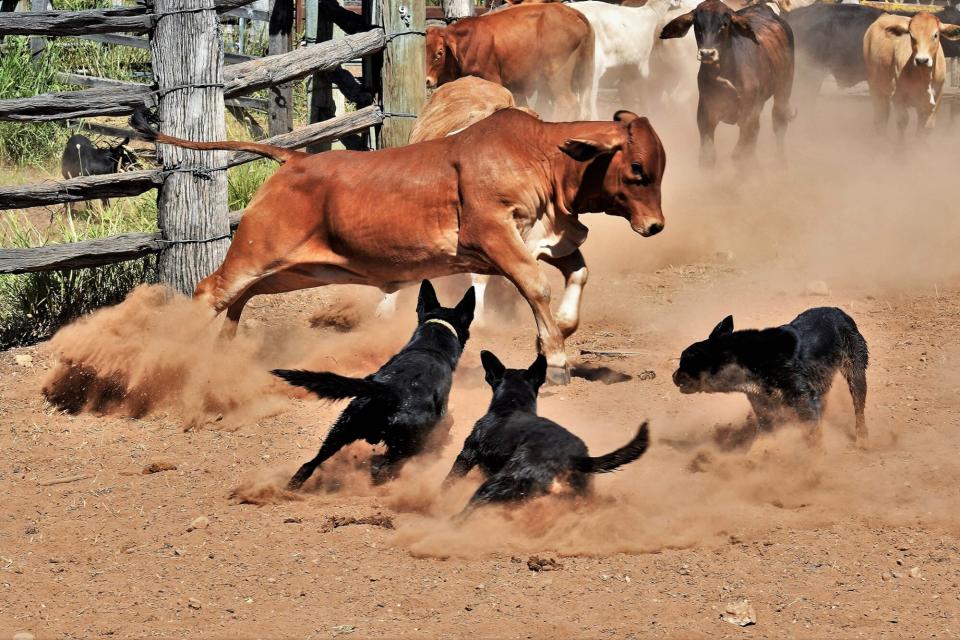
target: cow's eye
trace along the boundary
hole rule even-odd
[[[638,163],[631,163],[631,172],[642,182],[646,182],[646,177],[644,173],[643,166]]]

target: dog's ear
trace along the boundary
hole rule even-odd
[[[734,329],[733,316],[729,315],[719,322],[710,334],[708,339],[714,339],[732,333]]]
[[[476,297],[475,288],[471,285],[455,308],[458,320],[462,327],[468,327],[471,323],[474,317],[476,302]]]
[[[499,359],[491,351],[482,350],[480,355],[482,364],[484,368],[486,381],[490,386],[495,388],[499,384],[503,377],[506,369]]]
[[[547,368],[547,360],[543,354],[538,354],[536,359],[527,370],[527,378],[537,389],[545,383]]]
[[[422,322],[426,314],[440,308],[440,305],[435,290],[429,280],[423,280],[420,288],[416,310],[418,315],[418,320]]]

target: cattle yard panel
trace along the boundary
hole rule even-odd
[[[333,0],[309,0],[327,8],[319,14],[345,28],[346,37],[311,43],[308,47],[258,59],[247,56],[224,68],[222,36],[216,14],[241,15],[251,0],[158,0],[134,7],[73,11],[42,10],[0,14],[0,38],[6,35],[89,37],[123,46],[150,47],[155,86],[72,75],[60,78],[93,88],[0,102],[0,120],[47,121],[98,115],[120,115],[131,112],[139,103],[159,109],[161,132],[200,141],[224,138],[223,104],[246,108],[266,107],[263,101],[241,96],[252,91],[290,83],[311,76],[336,85],[345,94],[360,101],[358,110],[269,137],[265,142],[291,148],[323,144],[383,125],[387,116],[373,98],[379,91],[380,68],[372,68],[361,85],[343,66],[378,54],[391,40],[383,28],[348,10],[331,16]],[[135,195],[158,188],[158,234],[127,234],[94,240],[25,249],[0,249],[0,273],[20,273],[99,266],[159,253],[161,281],[186,292],[218,265],[242,211],[228,215],[225,194],[225,168],[258,159],[250,153],[196,152],[158,145],[162,168],[0,188],[0,210]],[[123,129],[99,127],[116,135],[131,133]],[[416,72],[423,74],[422,53]],[[146,40],[129,34],[147,33]],[[423,0],[419,0],[422,29]],[[284,34],[281,20],[275,30]],[[253,19],[267,17],[251,13]]]

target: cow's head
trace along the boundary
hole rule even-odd
[[[588,163],[579,190],[573,200],[576,211],[601,211],[628,219],[633,230],[646,237],[660,233],[665,223],[661,205],[661,185],[666,163],[666,156],[662,143],[648,120],[628,111],[618,111],[613,118],[620,125],[602,134],[567,139],[560,147],[565,154],[580,162]]]
[[[456,36],[444,27],[429,27],[426,31],[426,84],[428,88],[433,88],[454,80],[460,77]]]
[[[909,36],[913,53],[912,58],[914,65],[932,68],[941,47],[940,41],[941,37],[951,40],[960,40],[960,29],[957,25],[941,23],[939,19],[933,14],[928,12],[919,12],[909,19],[897,22],[886,28],[887,33],[896,37]]]
[[[757,43],[757,37],[746,18],[739,13],[732,10],[720,0],[706,0],[691,11],[677,17],[665,25],[660,34],[661,39],[679,38],[685,36],[692,25],[698,47],[698,59],[703,64],[718,64],[723,53],[727,51],[734,37],[745,37]]]
[[[138,162],[138,158],[134,152],[127,145],[131,139],[128,136],[118,145],[114,147],[109,147],[109,154],[118,169],[122,169],[134,165]]]

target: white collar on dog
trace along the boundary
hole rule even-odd
[[[441,319],[433,318],[425,321],[424,324],[435,323],[443,326],[452,332],[459,342],[459,335],[457,331],[453,325],[446,321]]]

